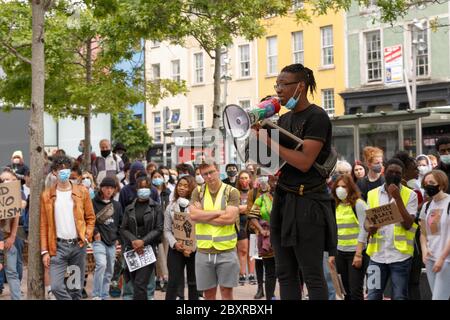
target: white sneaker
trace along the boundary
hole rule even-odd
[[[47,293],[47,300],[56,300],[56,298],[50,289]]]
[[[90,300],[102,300],[102,298],[100,297],[94,297]]]

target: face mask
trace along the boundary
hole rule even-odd
[[[385,175],[386,186],[387,185],[388,187],[391,183],[392,184],[399,186],[401,182],[401,177],[397,175]]]
[[[174,182],[177,182],[177,177],[178,176],[174,175],[169,176],[172,178]]]
[[[86,178],[82,180],[82,184],[88,188],[90,188],[92,184],[91,180],[90,179],[86,179]]]
[[[439,193],[440,191],[440,190],[438,185],[426,185],[424,188],[425,191],[428,196],[433,197]]]
[[[181,175],[180,173],[178,177],[181,179],[182,177],[189,176],[189,174],[182,173]]]
[[[343,187],[340,186],[336,188],[336,196],[342,201],[346,199],[348,195],[348,194],[347,190]]]
[[[78,151],[81,153],[85,152],[84,151],[84,150],[83,146],[79,145],[78,147]]]
[[[419,173],[422,177],[423,176],[429,172],[430,171],[428,167],[429,166],[427,166],[421,165],[423,166],[418,166]]]
[[[18,158],[14,158],[13,160],[13,164],[20,164],[20,159]]]
[[[63,183],[68,181],[70,176],[71,171],[69,170],[71,169],[63,169],[58,172],[58,177],[61,182],[63,182]]]
[[[102,150],[101,153],[102,157],[105,158],[109,156],[111,152],[111,150]]]
[[[381,174],[382,169],[382,165],[380,164],[375,164],[377,165],[373,165],[371,170],[375,173],[379,174],[380,172]]]
[[[137,195],[139,199],[145,200],[149,199],[151,191],[149,188],[142,188],[137,190]]]
[[[299,98],[301,94],[301,91],[300,94],[296,97],[298,98],[294,98],[296,94],[299,87],[300,82],[299,84],[298,84],[293,96],[289,99],[285,106],[287,109],[291,110],[295,108],[298,102]]]
[[[244,189],[244,190],[249,188],[249,181],[244,181],[240,183],[242,188]]]
[[[417,180],[415,179],[409,179],[411,180],[407,181],[407,184],[408,188],[412,189],[416,189],[417,187]]]
[[[78,184],[78,180],[76,179],[70,179],[70,182],[73,184]]]
[[[161,186],[164,182],[165,181],[161,178],[156,178],[152,179],[152,184],[155,186]]]
[[[180,197],[181,198],[178,198],[177,202],[180,207],[187,208],[185,207],[189,206],[189,202],[190,203],[188,199]]]
[[[94,199],[95,195],[95,191],[92,189],[89,190],[90,198],[90,199]]]
[[[117,151],[116,154],[120,156],[121,158],[124,153],[123,151]]]
[[[227,176],[230,177],[235,177],[237,175],[237,171],[227,171]]]
[[[169,182],[170,178],[170,176],[168,175],[164,175],[164,182],[167,183]]]
[[[450,163],[450,155],[441,155],[440,158],[441,162],[445,163],[443,164],[449,165]]]
[[[205,181],[204,180],[202,176],[200,175],[196,175],[195,179],[196,183],[200,185],[203,184],[204,184]]]

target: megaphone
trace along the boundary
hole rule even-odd
[[[256,108],[249,111],[247,111],[238,105],[232,104],[226,106],[223,112],[223,118],[224,126],[233,139],[246,139],[250,133],[251,126],[262,120],[270,117],[279,112],[281,106],[278,98],[273,97],[259,103]]]

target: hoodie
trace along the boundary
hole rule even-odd
[[[123,212],[126,207],[130,204],[137,198],[136,181],[135,175],[139,171],[144,171],[145,173],[145,168],[141,162],[135,161],[130,167],[129,184],[123,187],[120,193],[119,197],[119,201],[122,206]],[[150,186],[151,192],[150,198],[159,204],[160,198],[157,190],[154,186]]]
[[[114,208],[114,213],[112,217],[108,219],[105,223],[101,224],[97,221],[96,221],[94,229],[94,235],[100,232],[101,240],[108,246],[114,245],[116,240],[118,240],[120,235],[119,230],[122,221],[122,210],[121,206],[117,201],[111,200]],[[105,203],[100,197],[97,192],[93,200],[92,200],[95,213],[97,214],[109,203]]]

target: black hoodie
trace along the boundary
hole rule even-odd
[[[100,232],[101,240],[108,246],[114,245],[116,240],[118,240],[120,235],[119,230],[122,220],[123,215],[122,210],[120,203],[114,200],[111,200],[113,204],[114,210],[114,215],[103,224],[101,224],[96,221],[94,231],[94,235]],[[93,200],[92,199],[94,210],[96,215],[108,204],[103,201],[97,192]]]

